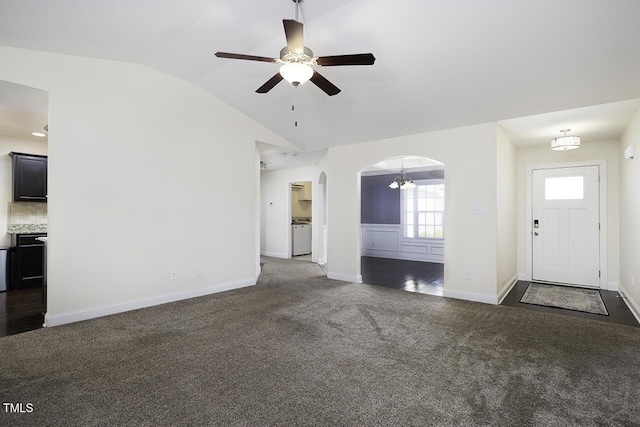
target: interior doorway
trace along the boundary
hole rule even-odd
[[[444,164],[431,159],[414,156],[402,156],[384,160],[364,169],[360,175],[361,227],[361,273],[363,282],[408,291],[442,296],[444,292],[444,247],[445,225],[444,221],[445,203]]]
[[[311,262],[313,255],[313,189],[312,181],[298,181],[290,184],[291,204],[291,257],[297,260]]]
[[[316,216],[320,216],[319,220],[315,221],[317,227],[321,227],[321,229],[316,229],[316,236],[320,235],[319,244],[315,246],[318,250],[317,262],[320,266],[325,274],[326,276],[328,269],[327,263],[328,257],[328,182],[326,172],[321,172],[318,182],[320,198],[319,205],[316,210],[317,214]]]
[[[0,212],[0,245],[3,250],[3,264],[0,269],[4,275],[0,285],[0,336],[11,335],[43,327],[47,310],[46,263],[45,242],[40,240],[48,233],[48,214],[47,191],[48,174],[49,92],[5,81],[0,81],[0,203],[7,208]]]

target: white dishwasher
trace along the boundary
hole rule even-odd
[[[295,256],[299,255],[310,254],[311,252],[312,224],[293,224],[292,227],[292,255]]]

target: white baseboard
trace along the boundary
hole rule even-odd
[[[612,291],[618,291],[619,289],[619,283],[615,282],[608,282],[607,285],[607,290]]]
[[[511,290],[514,287],[518,280],[519,274],[515,274],[505,285],[499,292],[498,295],[498,304],[500,304],[506,296]]]
[[[640,305],[635,300],[631,298],[629,293],[626,290],[622,284],[620,284],[618,291],[620,293],[628,307],[635,317],[640,324]]]
[[[95,318],[153,306],[172,302],[226,291],[256,285],[256,279],[248,279],[243,281],[218,285],[182,292],[135,300],[114,304],[56,314],[46,314],[44,326],[51,327]]]
[[[528,277],[526,273],[519,273],[517,274],[518,280],[525,281],[529,281]]]
[[[318,258],[317,263],[317,264],[321,265],[325,265],[327,263],[327,259],[325,258]]]
[[[329,272],[327,275],[327,278],[335,280],[343,281],[353,283],[358,283],[362,282],[362,278],[361,275],[351,276],[353,275],[348,275],[337,273],[333,273]]]
[[[498,304],[498,297],[495,295],[479,294],[467,292],[463,292],[457,291],[447,290],[445,284],[445,288],[443,294],[444,297],[464,300],[471,301],[496,305]]]
[[[287,259],[289,258],[288,254],[284,253],[272,252],[264,251],[266,252],[261,252],[261,256],[263,256],[275,258]]]

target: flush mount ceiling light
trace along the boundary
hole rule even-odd
[[[570,129],[563,129],[559,131],[563,133],[563,136],[555,138],[551,140],[551,150],[569,150],[576,149],[580,147],[580,141],[581,141],[579,136],[567,136],[566,134],[572,130]]]
[[[401,165],[400,175],[395,178],[391,184],[389,184],[389,188],[394,189],[413,189],[416,185],[411,178],[407,176],[406,171],[403,166],[403,159]]]
[[[32,135],[38,137],[46,137],[46,134],[39,132],[33,132]]]

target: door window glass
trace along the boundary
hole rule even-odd
[[[584,199],[584,176],[573,176],[569,177],[553,177],[545,178],[545,200],[573,200]]]

